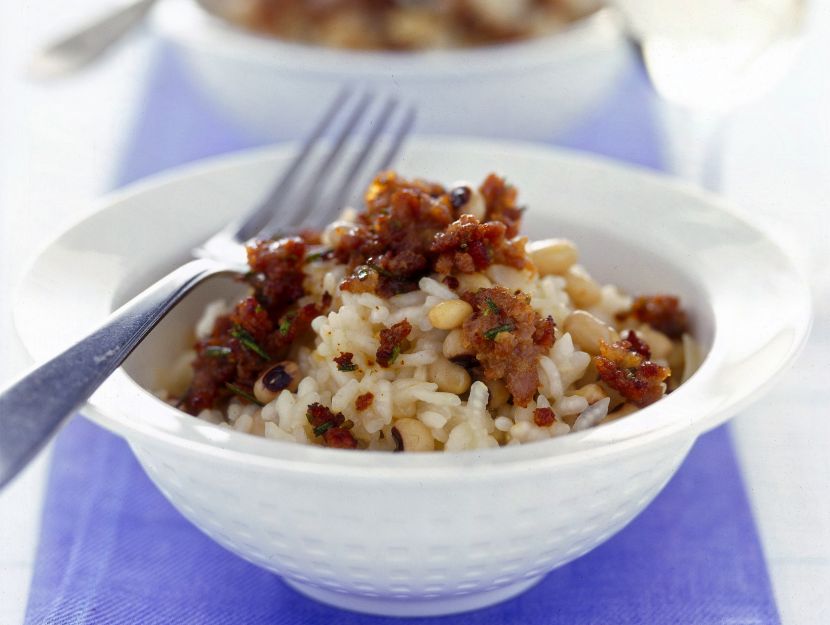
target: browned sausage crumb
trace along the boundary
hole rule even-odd
[[[516,205],[517,191],[513,186],[508,184],[505,179],[495,174],[490,174],[484,181],[479,190],[484,199],[486,208],[485,217],[486,221],[498,221],[504,223],[507,229],[506,235],[510,238],[517,236],[520,227],[523,209]]]
[[[397,358],[400,353],[403,349],[404,342],[411,332],[412,327],[408,320],[404,320],[395,324],[389,328],[380,331],[380,343],[376,353],[376,360],[378,364],[385,368],[390,366]]]
[[[350,352],[341,352],[340,355],[333,359],[336,364],[339,371],[348,372],[354,371],[358,369],[358,365],[353,362],[354,353]]]
[[[631,349],[641,355],[646,359],[651,358],[651,351],[650,347],[636,332],[629,330],[622,338],[631,345]]]
[[[667,295],[636,296],[630,310],[617,315],[619,321],[624,321],[630,318],[649,325],[653,328],[673,339],[679,339],[688,329],[688,318],[685,312],[680,306],[679,298]]]
[[[365,410],[371,406],[373,402],[374,398],[374,393],[368,392],[358,396],[355,400],[355,406],[356,410],[361,411]]]
[[[352,292],[373,292],[385,297],[417,289],[418,280],[435,270],[446,275],[452,271],[473,272],[497,262],[523,269],[528,263],[524,250],[524,239],[510,240],[518,230],[521,210],[515,207],[515,191],[511,191],[498,176],[492,175],[484,182],[489,198],[487,222],[482,224],[471,215],[458,215],[448,191],[440,185],[418,180],[408,181],[391,172],[377,176],[366,195],[366,210],[359,215],[356,223],[343,231],[333,251],[334,257],[352,271],[341,284],[341,289]]]
[[[306,416],[313,429],[313,436],[322,438],[326,446],[340,448],[357,448],[357,441],[349,430],[353,425],[350,421],[346,420],[343,414],[339,412],[335,414],[327,407],[319,403],[314,403],[308,406]]]
[[[536,408],[534,412],[534,423],[540,427],[546,427],[552,425],[555,419],[555,414],[551,408],[547,407]]]
[[[636,351],[628,340],[624,340],[610,344],[600,341],[600,354],[594,357],[593,361],[601,380],[617,391],[628,400],[642,407],[652,403],[663,396],[665,387],[663,383],[671,374],[670,369],[652,362]]]
[[[464,293],[463,299],[472,305],[474,312],[462,325],[462,345],[473,353],[482,366],[486,380],[503,380],[516,405],[525,407],[537,392],[539,381],[537,367],[540,354],[547,352],[553,344],[554,337],[553,333],[554,323],[551,317],[543,318],[531,308],[529,296],[521,293],[515,294],[500,286]]]
[[[528,259],[524,249],[525,239],[507,240],[506,235],[508,228],[504,223],[497,221],[481,223],[474,215],[463,214],[443,231],[436,234],[429,250],[438,255],[434,268],[438,273],[447,274],[456,271],[463,273],[471,273],[483,270],[493,264],[503,264],[521,269],[529,265]]]

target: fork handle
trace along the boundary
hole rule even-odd
[[[0,489],[30,462],[65,420],[79,408],[174,306],[194,287],[208,277],[222,273],[230,273],[226,267],[205,258],[189,262],[157,282],[114,312],[99,328],[49,361],[31,370],[0,393]]]

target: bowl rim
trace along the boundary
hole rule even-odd
[[[197,0],[168,0],[158,6],[151,16],[152,25],[163,36],[176,43],[194,47],[206,53],[229,56],[295,73],[309,72],[335,75],[343,79],[356,80],[369,77],[420,78],[431,80],[450,80],[459,75],[467,76],[562,63],[571,58],[587,54],[594,50],[620,45],[626,40],[621,17],[611,7],[602,7],[554,33],[513,42],[464,48],[410,51],[346,50],[290,41],[254,32],[223,19],[205,10]]]
[[[459,468],[475,468],[476,476],[491,471],[521,471],[530,464],[548,466],[580,462],[608,454],[626,453],[641,446],[676,437],[691,439],[720,423],[757,399],[757,394],[796,358],[808,337],[813,316],[808,281],[791,256],[746,215],[722,199],[683,182],[604,157],[525,142],[483,140],[464,137],[421,137],[409,141],[419,149],[483,149],[492,151],[495,143],[503,158],[513,151],[537,154],[628,177],[633,182],[658,186],[668,193],[679,194],[726,215],[779,251],[799,300],[792,312],[793,333],[785,356],[767,376],[702,419],[679,418],[672,410],[702,385],[701,374],[706,370],[708,383],[715,372],[708,356],[698,371],[675,392],[630,417],[595,428],[527,445],[465,451],[460,453],[392,454],[384,452],[339,450],[266,439],[207,424],[167,404],[142,387],[120,368],[80,412],[104,427],[124,436],[133,444],[161,444],[174,447],[188,455],[210,456],[230,462],[308,472],[342,472],[407,479],[418,468],[418,475],[457,479]],[[40,260],[62,239],[100,214],[118,209],[120,203],[188,177],[247,166],[265,159],[285,158],[297,147],[294,143],[217,156],[162,172],[106,195],[40,251],[18,288],[14,318],[16,328],[29,352],[36,343],[26,320],[25,289]],[[115,401],[125,393],[140,402],[143,407],[165,415],[176,431],[134,417],[138,409],[126,409]],[[710,355],[717,345],[720,332],[716,322]],[[657,412],[669,413],[655,426]]]

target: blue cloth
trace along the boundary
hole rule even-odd
[[[56,442],[26,623],[81,624],[311,624],[380,625],[395,620],[348,613],[318,604],[289,589],[279,578],[240,559],[212,542],[176,512],[146,477],[124,441],[78,417],[63,430]],[[727,430],[723,427],[700,438],[681,469],[647,510],[611,540],[580,559],[549,574],[538,586],[510,601],[478,612],[439,619],[411,619],[410,623],[462,623],[470,625],[641,624],[779,623],[763,557]],[[182,162],[258,144],[210,108],[191,87],[175,60],[166,56],[157,65],[148,89],[147,101],[121,171],[121,184]],[[642,76],[634,72],[624,78],[608,104],[586,115],[585,122],[555,142],[659,168],[661,160],[649,109],[652,103]]]

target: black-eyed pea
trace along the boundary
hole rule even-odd
[[[533,242],[527,245],[527,250],[532,261],[541,275],[564,275],[570,267],[578,261],[578,253],[575,244],[566,239],[548,239]]]
[[[404,418],[396,420],[391,429],[392,436],[396,444],[395,451],[432,451],[435,447],[434,439],[429,429],[417,419],[409,418]]]
[[[564,273],[565,285],[565,289],[575,306],[579,308],[587,308],[595,305],[599,303],[601,299],[601,290],[599,285],[587,272],[581,265],[573,265]]]
[[[436,328],[444,330],[451,330],[462,325],[465,320],[473,314],[473,309],[471,305],[465,301],[460,299],[451,299],[440,303],[435,306],[429,311],[428,316],[430,323]]]
[[[470,388],[472,380],[466,369],[442,357],[438,357],[434,362],[429,365],[429,370],[430,378],[437,383],[439,391],[461,394],[467,392]]]
[[[578,310],[571,313],[564,321],[563,330],[569,334],[576,345],[582,350],[592,355],[599,354],[600,340],[610,344],[620,339],[617,332],[592,314],[582,310]]]
[[[486,213],[486,204],[481,194],[476,190],[474,186],[464,181],[454,183],[449,193],[452,205],[457,214],[469,214],[474,216],[480,221],[484,220]]]
[[[292,361],[282,361],[266,369],[259,377],[255,383],[253,389],[255,398],[262,403],[266,404],[274,400],[283,390],[296,391],[300,381],[300,374],[298,365]]]

